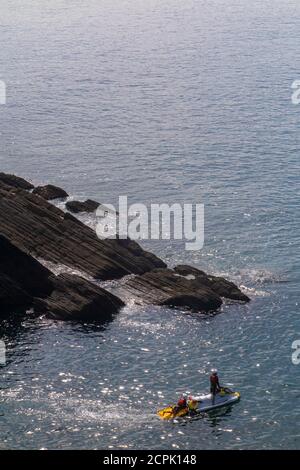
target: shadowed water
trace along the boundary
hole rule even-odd
[[[300,6],[297,0],[238,1],[154,0],[92,0],[88,2],[54,0],[42,6],[39,1],[23,2],[12,1],[1,7],[0,79],[7,84],[7,105],[0,105],[1,132],[0,169],[32,179],[34,183],[49,182],[62,186],[75,198],[94,198],[104,203],[116,203],[119,195],[127,195],[130,202],[205,203],[205,247],[199,252],[184,252],[184,242],[150,241],[142,243],[172,265],[188,262],[215,274],[224,275],[241,286],[253,301],[245,306],[226,303],[220,316],[204,317],[157,307],[126,306],[114,320],[103,327],[67,324],[41,319],[3,320],[0,335],[7,345],[7,364],[0,367],[0,448],[299,448],[299,366],[291,364],[292,342],[300,337],[298,294],[299,282],[299,137],[300,107],[291,103],[291,83],[299,78],[300,62],[297,48],[300,22]],[[212,364],[220,369],[220,380],[241,392],[241,402],[231,408],[193,420],[161,422],[155,414],[158,408],[173,402],[182,391],[201,392],[208,388],[208,372]],[[84,216],[85,222],[92,223],[91,217]]]

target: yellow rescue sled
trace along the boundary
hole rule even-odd
[[[220,392],[216,394],[214,401],[211,394],[203,395],[197,397],[189,398],[187,401],[187,406],[183,408],[179,408],[177,405],[169,406],[157,412],[161,419],[168,420],[176,418],[185,416],[189,414],[204,412],[210,411],[221,407],[228,406],[240,400],[240,393],[231,390],[226,388],[221,388]]]

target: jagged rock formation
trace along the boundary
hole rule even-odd
[[[68,275],[53,276],[51,272],[40,264],[34,257],[80,270],[97,279],[104,280],[117,279],[129,274],[134,274],[119,289],[121,297],[133,296],[137,301],[153,304],[187,308],[199,312],[207,312],[218,311],[222,303],[222,298],[245,302],[250,299],[234,284],[221,277],[211,276],[196,268],[184,265],[177,266],[173,269],[168,269],[163,261],[153,254],[143,250],[139,244],[129,239],[100,240],[94,231],[69,213],[64,212],[44,199],[51,197],[64,197],[65,191],[51,185],[35,188],[32,193],[27,191],[33,186],[21,178],[0,173],[0,311],[23,310],[33,305],[37,313],[44,313],[55,318],[83,320],[103,320],[111,317],[124,304],[121,300],[98,286],[78,276]],[[99,204],[94,201],[88,200],[81,203],[75,200],[76,208],[91,208]]]
[[[120,288],[120,294],[125,296],[131,295],[137,300],[148,304],[167,305],[175,307],[185,307],[195,311],[204,312],[208,312],[217,311],[222,304],[222,297],[246,302],[250,300],[246,295],[242,293],[238,287],[223,278],[218,278],[211,276],[207,276],[204,272],[188,266],[179,266],[173,270],[171,269],[157,269],[139,276],[130,279]],[[184,271],[184,275],[180,274]]]
[[[119,278],[130,273],[141,274],[157,267],[164,267],[165,263],[154,255],[142,249],[136,242],[124,240],[100,240],[92,229],[85,225],[72,215],[64,212],[37,195],[23,190],[14,188],[5,184],[0,181],[0,232],[21,249],[38,258],[72,267],[85,272],[96,278],[105,280]]]
[[[34,188],[33,193],[38,195],[42,197],[47,200],[52,200],[60,198],[64,198],[68,197],[68,195],[66,191],[56,186],[52,185],[48,184],[50,185],[40,186],[36,186],[38,187]]]
[[[2,236],[0,236],[0,315],[7,312],[15,312],[22,313],[34,305],[36,314],[44,314],[50,317],[62,320],[78,320],[85,321],[90,320],[103,322],[107,320],[123,306],[123,302],[111,293],[78,276],[68,275],[55,276],[46,268],[33,258],[19,249]]]
[[[66,274],[63,274],[56,277],[53,275],[52,280],[54,289],[51,295],[45,299],[36,299],[34,303],[34,308],[37,313],[45,313],[50,317],[62,320],[70,320],[93,321],[101,319],[101,321],[109,320],[124,304],[119,298],[98,286],[78,276]]]
[[[20,250],[1,235],[0,236],[0,303],[2,312],[9,311],[14,308],[19,309],[23,307],[23,310],[30,307],[34,296],[45,296],[51,293],[53,289],[52,285],[49,279],[51,272],[34,259]]]
[[[0,172],[0,181],[13,187],[22,189],[26,190],[30,190],[34,188],[34,187],[31,183],[20,177],[13,175]]]
[[[233,300],[239,301],[246,302],[250,301],[249,297],[242,292],[234,283],[229,281],[222,277],[218,277],[206,274],[205,272],[193,267],[185,265],[179,265],[174,268],[174,271],[181,276],[186,276],[191,279],[193,286],[205,286],[207,287],[216,293],[221,297],[227,298]],[[194,279],[191,277],[194,276]]]

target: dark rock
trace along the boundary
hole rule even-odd
[[[221,296],[225,298],[237,301],[245,302],[249,302],[250,298],[239,289],[234,283],[227,280],[221,277],[209,276],[210,282],[210,288],[216,292]]]
[[[121,300],[98,286],[78,276],[66,275],[54,276],[33,257],[74,268],[102,280],[117,279],[129,274],[137,274],[128,278],[119,288],[121,295],[134,297],[137,301],[152,304],[187,308],[199,312],[216,312],[222,304],[222,297],[245,302],[250,300],[235,284],[221,277],[212,276],[192,267],[183,265],[167,270],[165,263],[153,254],[144,250],[139,244],[130,239],[100,240],[92,229],[84,224],[71,214],[64,212],[40,196],[48,186],[35,189],[33,193],[7,183],[0,179],[0,311],[30,307],[34,303],[36,312],[45,313],[55,318],[81,320],[103,320],[111,317],[124,304]],[[54,197],[64,197],[68,193],[56,192]]]
[[[195,277],[202,276],[206,278],[207,276],[207,274],[203,271],[191,266],[187,265],[177,265],[176,267],[175,265],[174,271],[178,274],[182,276],[193,276]]]
[[[32,305],[33,297],[37,295],[41,297],[48,295],[52,292],[53,288],[52,283],[48,280],[51,274],[48,270],[29,255],[20,250],[1,235],[0,236],[0,314],[9,311],[19,310],[24,311]]]
[[[27,294],[32,297],[37,296],[42,297],[50,294],[53,288],[52,283],[48,280],[52,273],[35,259],[25,253],[15,246],[0,234],[0,272],[11,278],[26,291]]]
[[[38,195],[42,197],[47,200],[51,200],[60,198],[64,198],[68,197],[68,195],[66,191],[56,186],[52,185],[48,184],[50,185],[40,186],[36,187],[33,191],[33,193]]]
[[[21,251],[0,234],[0,314],[16,312],[21,313],[34,306],[35,314],[43,313],[52,317],[67,320],[89,320],[106,321],[124,305],[122,301],[112,294],[80,277],[66,274],[55,277],[50,271],[29,255]]]
[[[108,321],[124,304],[120,299],[102,288],[78,276],[66,274],[63,274],[52,278],[54,289],[50,297],[46,299],[35,299],[34,307],[36,312],[42,314],[46,313],[48,317],[62,320],[87,321]]]
[[[179,265],[174,268],[174,271],[181,276],[187,276],[189,277],[194,276],[194,281],[195,286],[206,286],[208,287],[222,297],[227,298],[233,300],[246,302],[250,301],[249,297],[242,292],[234,283],[229,281],[222,277],[208,275],[203,271],[199,270],[196,268],[184,265]]]
[[[166,300],[161,303],[161,305],[166,305],[172,307],[178,307],[187,308],[195,312],[211,312],[216,310],[222,305],[218,303],[214,306],[211,305],[211,299],[206,297],[208,295],[203,296],[199,295],[185,294],[183,295],[179,295],[172,297],[167,298]]]
[[[6,184],[15,188],[20,188],[26,190],[30,190],[34,188],[34,187],[31,183],[20,177],[11,174],[7,174],[2,172],[0,172],[0,181],[1,181]]]
[[[22,250],[31,254],[35,257],[80,270],[96,278],[105,280],[110,279],[116,279],[128,274],[141,274],[158,267],[166,267],[165,263],[153,254],[143,250],[135,241],[112,239],[100,240],[94,231],[69,213],[66,213],[37,195],[20,189],[12,191],[10,187],[0,181],[0,232]]]
[[[80,201],[69,201],[66,203],[66,207],[69,211],[74,213],[87,212],[94,212],[99,207],[100,203],[97,202],[90,199],[87,200],[82,202]]]
[[[205,272],[189,266],[182,265],[174,268],[174,270],[168,269],[156,269],[143,275],[128,279],[125,284],[119,288],[120,295],[127,299],[130,295],[137,301],[149,304],[166,305],[177,307],[184,307],[191,310],[201,312],[210,312],[217,311],[222,304],[222,296],[234,300],[249,302],[250,299],[233,283],[221,277],[209,276]]]
[[[191,310],[202,312],[210,312],[218,310],[222,304],[222,299],[218,294],[208,287],[204,285],[196,285],[194,282],[176,274],[176,272],[170,269],[156,269],[140,276],[136,276],[128,279],[126,283],[119,289],[121,296],[128,297],[128,295],[133,296],[135,300],[141,301],[148,304],[165,305],[185,307]]]
[[[96,201],[89,199],[85,201],[68,201],[66,204],[66,209],[70,211],[71,212],[76,213],[85,212],[90,213],[94,212],[100,207],[102,208],[104,212],[108,212],[112,213],[112,212],[118,215],[118,211],[113,211],[109,208],[102,204]]]
[[[12,313],[10,312],[20,313],[25,312],[27,308],[31,306],[33,300],[31,296],[27,294],[17,282],[4,274],[0,270],[0,317],[7,312]]]

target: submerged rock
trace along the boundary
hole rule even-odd
[[[66,204],[66,209],[73,213],[88,212],[88,213],[96,211],[100,204],[100,203],[97,202],[90,199],[89,199],[85,201],[68,201]]]
[[[60,198],[64,198],[68,197],[68,195],[66,191],[59,187],[49,184],[50,185],[41,186],[37,186],[33,191],[33,193],[38,195],[42,197],[47,200],[52,200]]]
[[[34,188],[34,187],[31,183],[20,177],[11,174],[7,174],[2,172],[0,172],[0,181],[1,181],[6,184],[15,188],[20,188],[26,190],[30,190]]]
[[[102,288],[76,275],[62,274],[56,277],[53,275],[52,280],[54,289],[51,295],[45,299],[35,299],[34,308],[37,313],[45,314],[49,317],[62,320],[87,321],[108,321],[124,304],[120,299]]]

